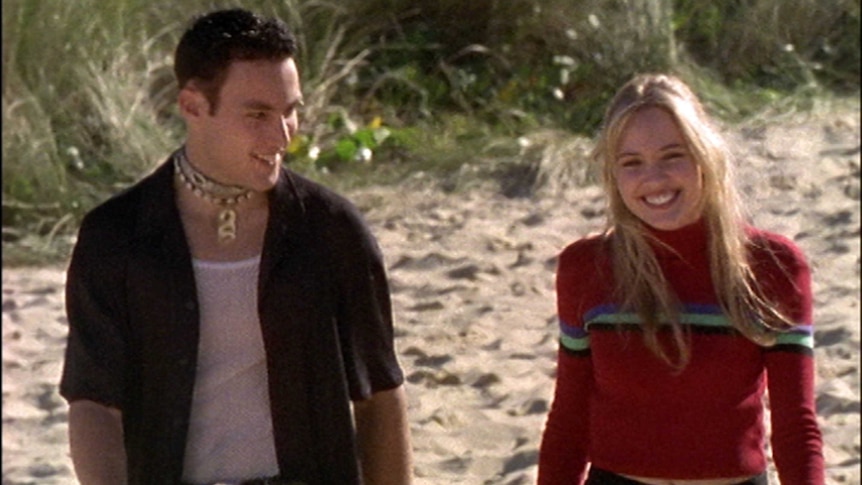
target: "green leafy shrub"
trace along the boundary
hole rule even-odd
[[[285,19],[294,28],[300,43],[299,61],[306,101],[299,134],[288,149],[292,168],[334,184],[383,183],[425,172],[451,189],[467,185],[466,177],[492,177],[501,170],[515,173],[528,157],[516,140],[534,140],[540,169],[553,173],[553,157],[582,152],[580,141],[569,150],[564,134],[588,138],[597,128],[606,102],[620,84],[637,72],[671,70],[690,80],[717,114],[731,120],[752,116],[766,108],[805,106],[828,92],[858,95],[860,75],[859,0],[733,0],[722,2],[643,0],[442,0],[419,2],[412,0],[240,0],[240,6]],[[3,0],[3,243],[19,243],[32,235],[50,240],[74,232],[82,213],[150,170],[183,140],[183,126],[174,107],[176,92],[171,65],[173,48],[191,15],[238,4],[227,0],[195,0],[154,3],[147,0]]]

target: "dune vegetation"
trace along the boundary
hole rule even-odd
[[[149,171],[183,140],[183,127],[174,107],[176,89],[171,68],[172,50],[187,22],[195,13],[237,5],[283,18],[294,28],[301,45],[299,60],[307,105],[303,108],[301,131],[288,148],[292,168],[341,189],[364,184],[390,184],[423,173],[449,191],[463,186],[466,178],[519,172],[527,140],[562,159],[543,165],[547,169],[578,161],[568,148],[592,137],[613,90],[637,71],[671,71],[690,81],[720,118],[728,122],[815,108],[823,99],[858,98],[860,86],[860,9],[858,0],[730,0],[723,2],[640,0],[440,0],[429,2],[402,0],[261,0],[172,2],[161,0],[3,0],[3,164],[3,232],[4,264],[62,261],[83,213]]]

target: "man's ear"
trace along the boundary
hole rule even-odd
[[[209,104],[205,96],[201,91],[190,86],[186,86],[179,91],[178,98],[178,103],[180,115],[187,120],[200,117],[208,113],[209,108]]]

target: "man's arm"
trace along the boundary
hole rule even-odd
[[[376,393],[366,400],[354,402],[354,415],[356,424],[358,443],[364,481],[368,485],[407,485],[411,483],[412,471],[412,452],[409,426],[406,409],[406,397],[403,386],[393,389]]]
[[[126,459],[123,438],[122,411],[88,400],[79,400],[71,402],[69,410],[69,434],[71,455],[78,480],[83,485],[113,485],[126,483]]]

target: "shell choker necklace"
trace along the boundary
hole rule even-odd
[[[192,165],[188,159],[184,148],[179,150],[174,158],[175,171],[180,181],[197,196],[222,208],[218,215],[218,226],[217,233],[219,242],[224,243],[233,241],[237,235],[237,215],[235,209],[236,205],[252,196],[252,191],[243,187],[224,185],[206,176]]]

